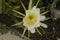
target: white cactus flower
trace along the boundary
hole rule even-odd
[[[37,9],[35,5],[32,9],[28,10],[26,10],[26,15],[23,19],[23,25],[27,27],[27,28],[31,33],[35,33],[35,28],[42,26],[45,28],[47,28],[47,25],[40,22],[40,21],[44,21],[46,18],[46,17],[41,15],[40,13],[40,9],[38,7]]]
[[[11,26],[17,26],[17,25],[20,25],[23,24],[23,27],[24,27],[24,31],[23,31],[22,38],[23,37],[27,29],[28,30],[28,39],[29,39],[29,34],[31,32],[31,33],[35,33],[35,30],[42,36],[42,34],[40,31],[37,27],[39,27],[44,32],[43,28],[47,28],[47,25],[41,22],[41,21],[44,21],[50,19],[50,17],[46,18],[44,15],[44,14],[46,14],[48,11],[45,12],[43,13],[40,12],[40,9],[36,7],[37,7],[39,2],[40,2],[40,0],[37,1],[36,5],[34,6],[32,4],[33,3],[33,0],[30,0],[30,2],[29,2],[28,11],[21,0],[20,0],[21,4],[25,12],[25,14],[24,14],[15,10],[11,10],[19,14],[22,16],[17,16],[17,15],[15,15],[16,17],[23,18],[23,20],[21,22],[19,22]],[[40,26],[44,27],[42,28]],[[25,15],[25,14],[27,14]],[[41,14],[40,13],[41,13]]]

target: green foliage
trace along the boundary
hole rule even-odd
[[[2,12],[2,0],[0,0],[0,15]]]

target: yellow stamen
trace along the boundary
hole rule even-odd
[[[28,16],[25,17],[25,22],[26,22],[30,25],[34,25],[37,20],[37,18],[36,14],[32,13],[28,13]]]

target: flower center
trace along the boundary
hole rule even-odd
[[[29,19],[32,20],[33,18],[33,16],[29,16]]]
[[[36,14],[32,13],[29,12],[28,16],[25,17],[25,22],[30,25],[34,25],[36,23],[37,19],[37,18]]]

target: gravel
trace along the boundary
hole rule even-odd
[[[9,33],[6,33],[2,35],[0,33],[0,40],[23,40],[23,39],[15,35],[12,35],[11,32],[7,32]]]

